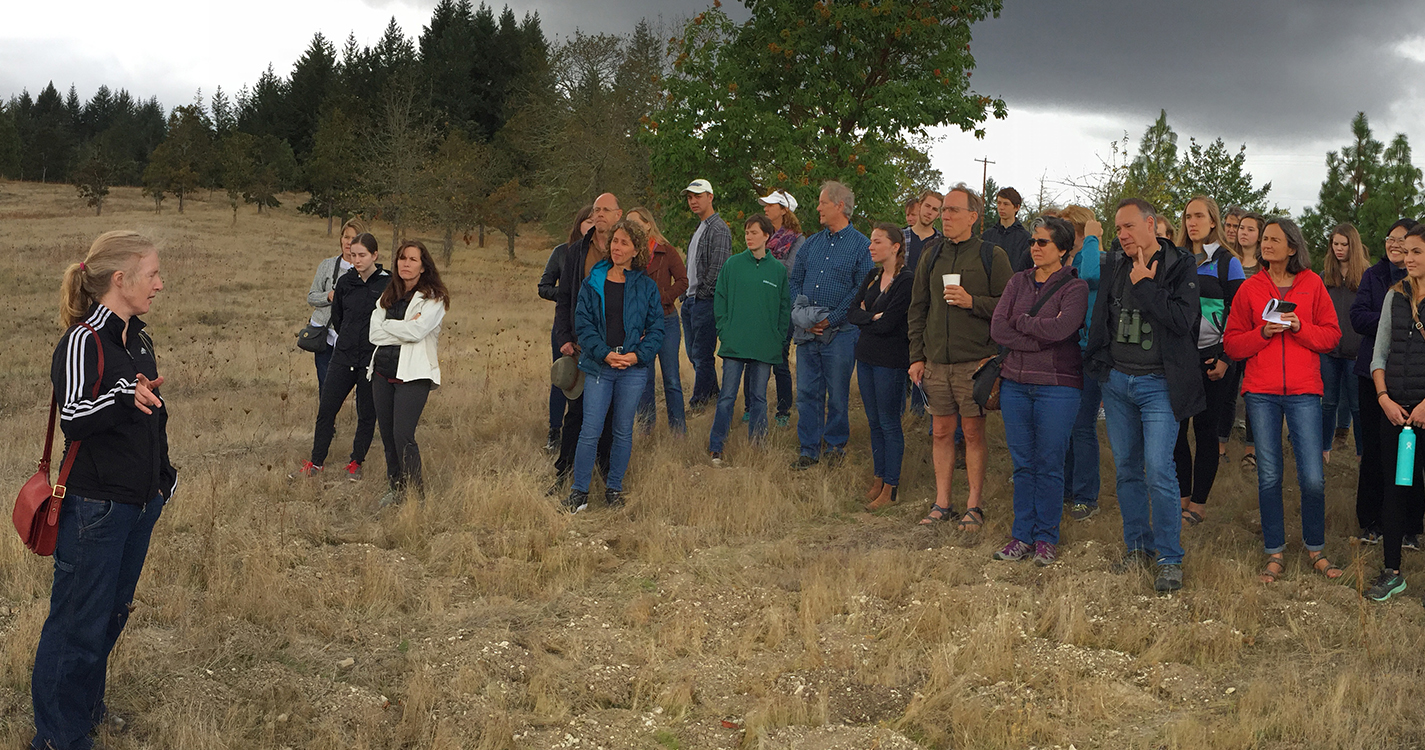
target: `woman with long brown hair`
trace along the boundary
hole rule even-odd
[[[367,373],[384,447],[389,487],[379,504],[382,508],[398,501],[405,489],[420,493],[423,488],[422,461],[414,433],[430,392],[440,385],[437,343],[444,315],[450,306],[448,292],[426,247],[419,240],[407,240],[400,245],[395,258],[396,272],[386,287],[370,317],[369,336],[375,348]]]
[[[139,315],[149,313],[154,297],[163,289],[154,243],[132,231],[112,231],[97,237],[83,261],[68,266],[61,287],[61,321],[67,328],[54,352],[51,371],[53,394],[67,446],[65,465],[71,465],[59,511],[50,609],[35,654],[31,687],[36,731],[31,748],[89,748],[88,735],[106,720],[105,677],[108,658],[131,613],[154,526],[176,485],[176,472],[168,459],[167,410],[158,390],[164,381],[157,371],[153,341]]]
[[[1355,451],[1358,458],[1362,452],[1359,392],[1353,373],[1362,338],[1350,325],[1350,308],[1356,297],[1363,274],[1370,264],[1357,229],[1349,223],[1343,223],[1333,229],[1330,236],[1330,251],[1325,258],[1323,280],[1332,301],[1342,333],[1339,343],[1329,352],[1322,354],[1321,367],[1324,389],[1322,402],[1323,458],[1327,463],[1337,435],[1344,439],[1344,430],[1355,423]]]
[[[648,236],[647,243],[650,249],[650,258],[644,273],[657,284],[664,313],[664,339],[657,357],[657,365],[661,370],[666,409],[670,430],[678,435],[686,431],[685,408],[681,384],[679,355],[682,335],[681,322],[676,302],[688,289],[687,271],[682,257],[660,231],[651,211],[643,207],[635,207],[626,214],[626,219],[642,228]],[[654,363],[650,362],[649,378],[639,402],[637,418],[645,434],[651,431],[656,418],[656,396],[653,371]]]

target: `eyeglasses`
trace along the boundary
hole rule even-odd
[[[1030,244],[1037,247],[1042,248],[1052,245],[1052,240],[1039,238],[1034,238],[1030,240]]]
[[[1394,244],[1403,244],[1403,238],[1399,238],[1391,237],[1387,236],[1384,241],[1387,246]]]

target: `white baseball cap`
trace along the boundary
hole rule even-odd
[[[704,193],[713,194],[714,192],[711,183],[704,179],[695,179],[687,186],[683,192],[688,193]]]
[[[798,204],[795,198],[790,194],[785,191],[779,190],[775,190],[766,197],[759,198],[759,201],[765,205],[769,205],[776,204],[784,206],[787,210],[794,212],[797,210]]]

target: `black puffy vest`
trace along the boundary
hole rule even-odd
[[[1391,398],[1408,412],[1425,398],[1425,331],[1418,327],[1412,315],[1408,296],[1397,293],[1392,298],[1392,323],[1390,349],[1386,362],[1385,373],[1386,388]]]

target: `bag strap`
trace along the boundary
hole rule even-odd
[[[52,491],[53,497],[62,499],[66,493],[66,483],[82,441],[72,441],[69,445]],[[98,372],[92,391],[91,398],[97,398],[100,392],[104,369],[104,355],[102,342],[97,331],[87,323],[83,323],[79,326],[86,329],[94,336],[96,345]],[[54,428],[54,420],[57,402],[55,395],[52,392],[51,409],[51,421],[47,434],[44,464],[44,469],[48,474],[48,464]],[[51,509],[51,516],[57,516],[58,509],[57,505]]]
[[[1073,274],[1067,274],[1061,279],[1042,293],[1031,307],[1027,314],[1030,317],[1034,317],[1054,294],[1060,289],[1076,278]]]
[[[334,258],[334,266],[332,278],[333,288],[334,289],[341,275],[341,263],[342,257],[339,255]]]

